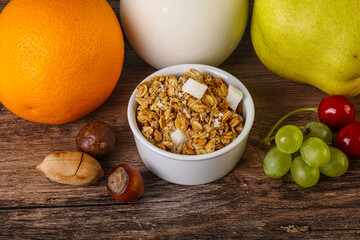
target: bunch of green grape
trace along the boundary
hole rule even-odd
[[[292,125],[285,125],[278,130],[275,136],[275,141],[276,147],[272,148],[267,154],[264,159],[263,166],[265,173],[272,178],[279,178],[285,175],[289,170],[292,177],[297,184],[303,187],[313,187],[318,181],[321,173],[329,177],[338,177],[342,175],[347,171],[349,163],[347,156],[337,148],[330,146],[333,139],[333,135],[331,130],[326,124],[319,122],[311,122],[305,126],[302,131],[299,127]]]

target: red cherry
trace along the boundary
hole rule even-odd
[[[346,98],[342,96],[328,96],[321,101],[318,108],[318,116],[321,122],[327,125],[332,128],[336,129],[340,129],[346,125],[354,121],[355,119],[355,110],[353,104]]]
[[[334,141],[334,145],[339,149],[343,151],[348,157],[356,158],[360,158],[360,122],[356,121],[351,123],[350,123],[341,129],[337,135],[336,136]]]

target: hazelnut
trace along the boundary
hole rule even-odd
[[[107,189],[111,196],[116,200],[120,202],[129,202],[134,200],[141,196],[143,192],[143,180],[140,173],[136,169],[130,165],[126,164],[120,164],[120,165],[112,169],[107,176],[106,183]]]
[[[102,156],[107,154],[113,150],[115,146],[115,136],[111,128],[107,123],[98,121],[87,124],[80,131],[77,136],[76,143],[80,150],[94,156]]]

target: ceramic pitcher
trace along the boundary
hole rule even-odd
[[[248,20],[249,0],[120,0],[120,20],[126,36],[135,51],[149,64],[158,69],[176,64],[189,63],[197,63],[218,66],[227,59],[236,48],[241,40]]]

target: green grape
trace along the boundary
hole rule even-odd
[[[318,182],[320,175],[319,169],[315,167],[312,167],[306,164],[303,160],[301,156],[295,158],[292,162],[290,172],[292,177],[297,184],[303,187],[311,187],[315,185]]]
[[[322,139],[325,143],[330,144],[331,144],[333,139],[333,135],[331,130],[326,124],[319,122],[309,122],[304,128],[303,132],[305,133],[304,137],[304,141],[309,138],[312,137],[316,137]]]
[[[305,140],[300,149],[300,153],[304,161],[309,165],[313,167],[319,167],[323,166],[329,162],[331,156],[329,148],[327,144],[322,140],[318,138],[314,137],[311,137],[306,140]]]
[[[284,153],[290,154],[295,152],[300,148],[303,141],[303,135],[300,129],[297,127],[293,125],[285,125],[278,130],[275,136],[275,142],[278,149]]]
[[[320,172],[325,175],[331,177],[338,177],[342,175],[347,171],[349,164],[349,162],[347,156],[340,150],[334,147],[330,146],[329,148],[331,153],[331,157],[328,163],[322,167],[319,168]]]
[[[267,153],[264,159],[263,165],[264,171],[269,177],[274,178],[279,178],[283,176],[289,171],[291,164],[291,156],[292,155],[281,152],[277,147],[274,147]]]

